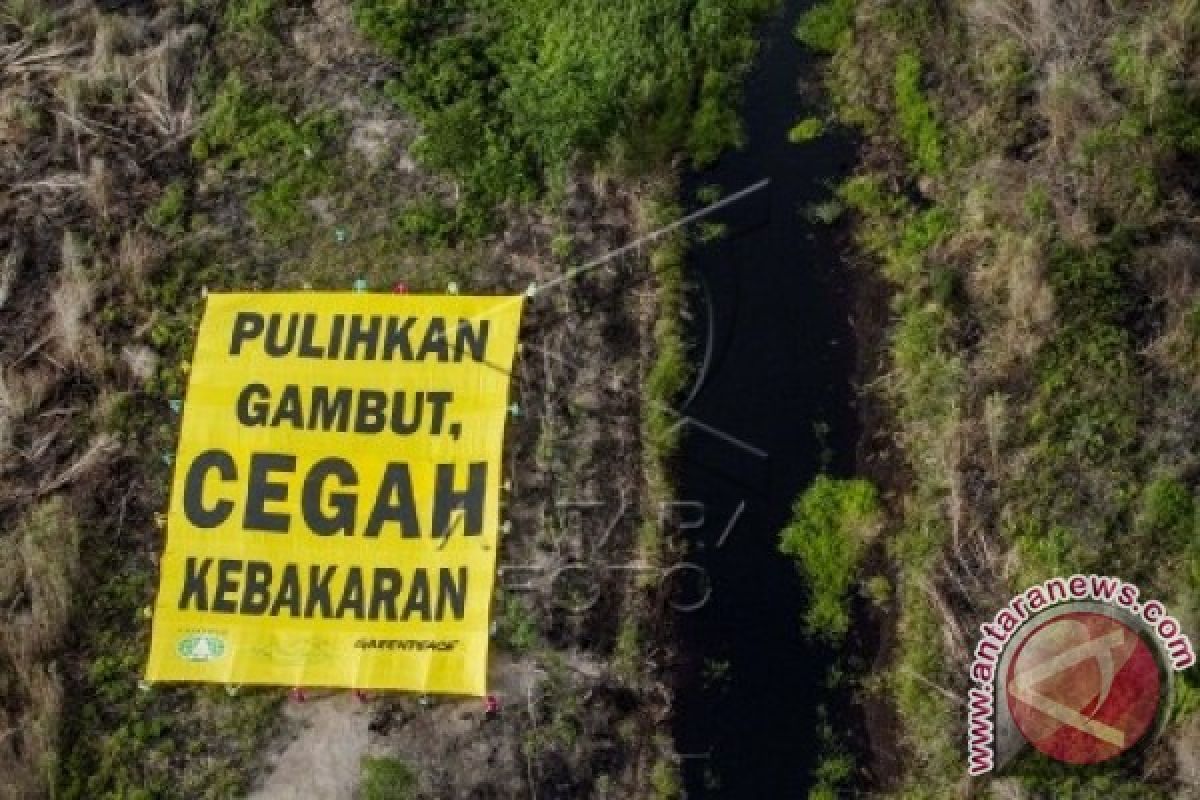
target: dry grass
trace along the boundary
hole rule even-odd
[[[1006,234],[995,237],[992,255],[974,268],[969,277],[973,295],[989,306],[998,318],[989,325],[980,346],[982,361],[990,375],[1011,375],[1034,355],[1055,328],[1055,299],[1045,274],[1041,243],[1032,235]]]
[[[1187,797],[1200,797],[1200,715],[1193,715],[1173,744],[1177,761],[1177,777],[1182,789],[1189,793],[1180,796]]]
[[[89,162],[89,166],[84,178],[83,193],[98,218],[106,222],[111,219],[116,201],[115,196],[114,177],[103,157],[93,155]]]
[[[30,0],[0,0],[0,327],[0,512],[19,523],[0,534],[0,799],[41,797],[49,791],[63,706],[62,647],[78,588],[81,527],[75,511],[105,473],[119,443],[104,433],[87,440],[75,434],[82,411],[117,378],[105,366],[104,349],[133,353],[131,368],[144,379],[155,370],[156,354],[138,341],[101,342],[94,315],[100,307],[136,307],[127,300],[142,291],[164,248],[142,230],[147,205],[161,193],[159,176],[194,127],[189,50],[201,29],[182,27],[173,6],[154,16],[105,12],[88,0],[59,5]]]
[[[1011,37],[1023,46],[1033,64],[1049,74],[1088,69],[1096,66],[1101,47],[1114,28],[1113,4],[1107,0],[974,0],[968,7],[968,19],[977,26],[977,33],[990,33]]]
[[[53,497],[36,506],[16,529],[0,540],[8,567],[1,576],[9,585],[0,585],[0,598],[7,598],[7,605],[0,613],[0,683],[6,697],[0,713],[0,773],[6,778],[0,797],[29,798],[43,794],[54,761],[64,692],[56,661],[67,629],[80,557],[80,529],[72,511],[61,497]]]
[[[21,370],[12,367],[6,371],[0,367],[0,476],[10,461],[19,455],[15,449],[15,438],[30,413],[41,406],[60,379],[58,371],[47,366]],[[0,487],[5,487],[5,481],[0,477]]]
[[[1097,125],[1112,119],[1119,110],[1118,106],[1099,84],[1098,75],[1093,71],[1080,68],[1071,68],[1064,64],[1053,63],[1047,66],[1043,84],[1039,88],[1038,101],[1040,113],[1048,128],[1044,148],[1053,159],[1064,164],[1074,156],[1077,145],[1083,135],[1094,129]]]
[[[47,494],[93,477],[105,467],[109,465],[120,449],[120,443],[116,436],[108,433],[101,433],[94,438],[86,450],[65,468],[62,472],[47,479],[39,489],[39,493]]]
[[[22,558],[26,566],[26,579],[30,597],[30,621],[36,632],[32,638],[37,654],[43,656],[51,655],[60,645],[68,623],[70,608],[74,593],[71,588],[79,570],[80,532],[76,519],[61,497],[56,496],[44,501],[32,511],[26,522],[21,545]]]
[[[144,346],[125,346],[121,352],[121,360],[132,377],[139,383],[144,384],[153,379],[158,367],[159,357],[153,350]]]
[[[12,433],[14,422],[15,410],[13,394],[4,373],[0,370],[0,467],[4,463],[6,454],[12,443]]]
[[[136,230],[129,230],[124,233],[118,246],[116,262],[125,280],[131,285],[141,285],[148,277],[151,270],[158,262],[162,255],[161,248],[151,236]]]
[[[66,365],[84,365],[93,361],[96,347],[94,335],[86,320],[87,314],[91,311],[94,295],[84,262],[83,248],[76,235],[67,230],[63,237],[61,249],[61,265],[57,284],[50,297],[52,315],[51,332],[57,347],[57,354]]]
[[[17,279],[19,268],[23,255],[19,247],[12,247],[0,263],[0,309],[4,308],[9,298]]]
[[[153,124],[158,133],[170,141],[179,141],[191,134],[196,124],[191,94],[182,85],[189,69],[183,62],[190,48],[204,33],[198,25],[169,32],[162,42],[143,56],[131,84],[134,92],[135,106],[145,118]]]
[[[981,47],[998,42],[1017,43],[1026,62],[1037,120],[1044,129],[1025,173],[1038,176],[1048,195],[1064,238],[1082,246],[1094,245],[1105,221],[1116,219],[1129,226],[1147,226],[1160,222],[1159,200],[1141,176],[1159,168],[1163,153],[1151,137],[1123,137],[1118,133],[1133,108],[1151,123],[1164,113],[1174,84],[1170,76],[1182,73],[1191,49],[1188,19],[1196,14],[1196,0],[1179,0],[1164,7],[1114,3],[1107,0],[975,0],[968,7],[968,22]]]
[[[1200,277],[1200,243],[1181,234],[1175,236],[1149,254],[1146,271],[1152,283],[1156,297],[1164,309],[1161,333],[1148,347],[1147,354],[1161,366],[1189,382],[1193,391],[1200,392],[1200,302],[1196,301]]]

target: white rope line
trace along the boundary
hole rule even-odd
[[[526,298],[533,299],[587,272],[603,265],[681,228],[718,211],[768,187],[772,179],[764,178],[756,183],[680,218],[633,241],[568,271],[562,275],[541,285],[533,283],[520,295],[507,297],[481,313],[463,320],[473,322],[487,318],[491,315],[520,302]]]
[[[767,187],[770,183],[770,178],[764,178],[758,182],[716,202],[689,214],[632,242],[571,270],[541,286],[531,286],[528,296],[536,295],[578,276],[640,247],[647,242],[653,241],[693,222],[717,211]]]
[[[484,319],[512,305],[523,302],[525,298],[533,298],[569,280],[609,262],[646,244],[705,217],[750,195],[761,191],[770,185],[771,179],[765,178],[717,201],[680,218],[621,247],[611,251],[567,272],[559,277],[540,286],[533,284],[521,295],[509,296],[476,315],[464,318],[459,322],[473,322]],[[511,377],[511,370],[483,359],[479,362]]]

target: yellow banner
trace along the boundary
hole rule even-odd
[[[501,458],[510,370],[518,332],[522,297],[468,297],[303,292],[210,295],[199,331],[175,468],[147,680],[371,688],[482,695],[486,690],[489,613],[497,547]]]

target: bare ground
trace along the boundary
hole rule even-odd
[[[280,750],[274,750],[269,758],[269,772],[260,788],[250,794],[251,800],[299,800],[303,798],[320,797],[334,800],[353,797],[362,773],[361,760],[368,753],[370,709],[348,692],[309,696],[307,703],[289,703],[284,713],[289,729],[295,731],[294,738]]]

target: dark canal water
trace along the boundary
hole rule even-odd
[[[802,637],[803,588],[792,563],[777,552],[778,533],[788,520],[792,500],[825,464],[834,475],[852,472],[858,429],[853,396],[854,342],[848,319],[852,303],[837,230],[807,221],[804,209],[830,196],[829,185],[849,171],[854,155],[851,142],[832,135],[799,147],[786,140],[792,124],[815,111],[801,103],[798,80],[817,81],[819,64],[791,35],[797,16],[810,3],[791,2],[765,26],[759,58],[745,82],[743,115],[747,146],[685,180],[686,199],[695,208],[700,187],[719,186],[726,195],[768,177],[771,187],[721,212],[728,234],[712,244],[693,244],[688,268],[694,284],[692,333],[703,372],[684,411],[700,423],[690,426],[682,451],[680,499],[704,503],[706,523],[687,534],[693,543],[692,560],[707,570],[712,592],[707,605],[676,617],[683,662],[678,670],[677,749],[682,754],[688,798],[751,798],[773,800],[805,798],[818,747],[816,714],[829,655]]]

